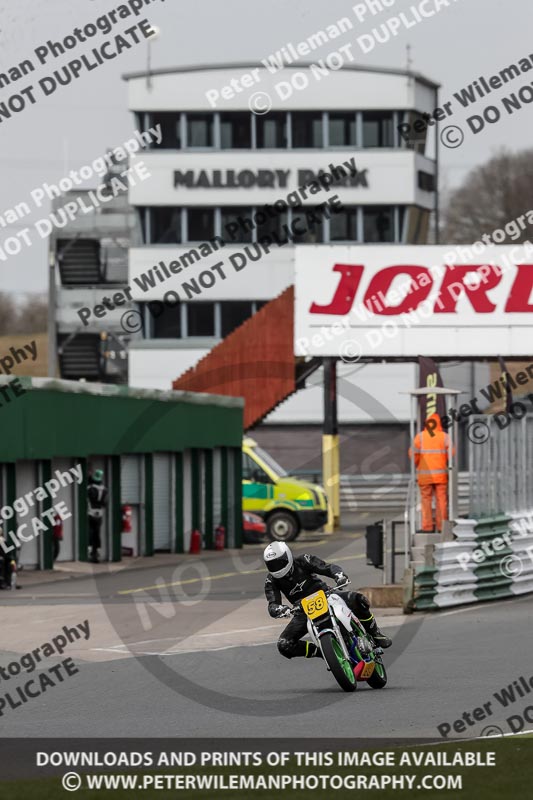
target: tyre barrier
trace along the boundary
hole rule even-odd
[[[412,610],[433,610],[471,603],[512,597],[533,591],[533,519],[530,515],[512,513],[474,519],[458,519],[453,527],[454,540],[428,546],[431,563],[416,568],[413,579]]]

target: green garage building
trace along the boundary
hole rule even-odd
[[[20,560],[25,567],[46,569],[52,566],[52,528],[32,536],[37,520],[59,502],[72,514],[63,521],[63,540],[58,561],[88,560],[87,477],[94,468],[104,469],[104,481],[109,489],[109,500],[102,527],[101,560],[120,560],[123,546],[137,555],[151,555],[156,551],[187,552],[192,530],[201,530],[206,548],[214,547],[214,527],[222,524],[226,531],[226,546],[240,547],[242,523],[241,504],[241,451],[243,428],[243,399],[175,391],[134,390],[122,386],[41,379],[17,378],[24,391],[4,390],[1,409],[0,476],[0,515],[4,534],[22,529],[27,540],[21,547]],[[131,511],[131,532],[122,532],[122,507],[128,505]],[[14,379],[1,376],[0,391]]]

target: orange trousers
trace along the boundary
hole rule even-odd
[[[442,521],[448,519],[448,483],[419,484],[421,500],[422,530],[429,532],[436,529],[439,533],[442,529]],[[433,497],[435,497],[435,513],[433,507]]]

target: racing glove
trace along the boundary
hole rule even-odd
[[[337,586],[344,583],[348,581],[348,577],[342,572],[340,572],[335,574],[335,578],[336,584]]]
[[[284,617],[289,616],[290,612],[290,608],[285,605],[272,605],[269,610],[270,614],[273,618],[280,618]]]

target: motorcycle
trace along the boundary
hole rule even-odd
[[[320,649],[328,668],[340,687],[348,693],[356,690],[358,682],[366,681],[372,689],[383,689],[387,682],[387,675],[382,659],[383,649],[375,645],[371,636],[365,630],[361,623],[336,592],[351,582],[347,582],[325,591],[320,590],[303,599],[288,612],[287,616],[303,611],[307,617],[307,627],[310,638]]]

